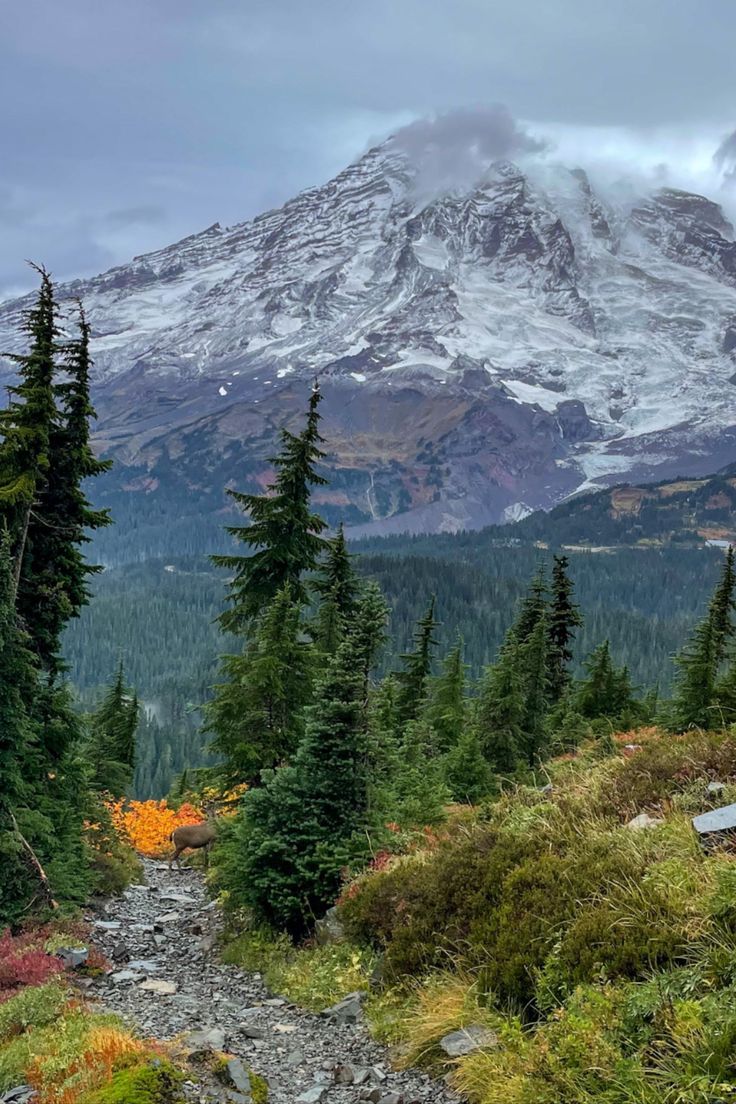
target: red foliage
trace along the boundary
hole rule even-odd
[[[23,986],[41,984],[53,976],[62,972],[64,968],[60,959],[46,952],[43,948],[43,938],[38,931],[13,937],[8,929],[0,935],[0,1002],[8,999],[14,991]]]

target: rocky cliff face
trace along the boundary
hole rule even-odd
[[[92,279],[69,284],[61,293],[83,297],[93,325],[99,448],[119,460],[106,494],[146,495],[188,500],[213,513],[223,509],[222,485],[264,486],[275,428],[299,416],[312,377],[321,379],[332,482],[323,505],[332,518],[342,514],[358,530],[450,529],[518,516],[592,482],[710,472],[733,458],[736,439],[736,248],[732,228],[717,205],[702,197],[666,189],[625,208],[597,196],[585,174],[537,162],[531,169],[504,162],[494,165],[476,186],[462,194],[422,195],[411,163],[389,139],[325,184],[252,221],[226,229],[217,226]],[[13,349],[20,301],[0,306],[0,348]]]

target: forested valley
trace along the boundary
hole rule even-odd
[[[218,656],[234,645],[215,622],[223,607],[227,573],[203,558],[154,560],[106,569],[91,582],[95,599],[68,628],[63,644],[82,702],[93,704],[120,658],[144,703],[135,791],[140,797],[162,796],[181,769],[210,762],[201,733],[201,706],[208,700],[217,670]],[[550,563],[554,549],[538,549],[533,543],[503,544],[483,532],[447,537],[427,537],[354,544],[356,572],[377,580],[387,598],[392,646],[380,657],[379,670],[384,674],[392,665],[391,655],[407,650],[415,624],[432,595],[436,595],[438,656],[451,648],[458,633],[462,636],[471,679],[493,660],[518,603],[539,563]],[[584,618],[573,644],[573,671],[581,674],[583,658],[606,638],[617,661],[628,664],[633,684],[645,691],[657,685],[665,695],[671,687],[675,671],[673,659],[704,609],[723,560],[723,550],[701,546],[621,547],[606,553],[569,552],[569,569]]]

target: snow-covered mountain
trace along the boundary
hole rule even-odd
[[[319,375],[326,401],[324,429],[333,475],[323,506],[360,530],[447,529],[515,518],[590,484],[714,471],[736,456],[736,247],[733,230],[718,205],[700,196],[668,189],[623,205],[597,196],[586,175],[536,159],[523,166],[496,162],[470,190],[428,196],[407,156],[391,140],[370,151],[327,184],[304,192],[281,208],[225,230],[218,225],[97,277],[59,290],[83,298],[93,326],[99,447],[117,458],[116,493],[154,495],[203,501],[202,510],[222,509],[222,485],[264,485],[276,426],[299,415],[312,377]],[[21,300],[0,306],[0,348],[14,349]]]

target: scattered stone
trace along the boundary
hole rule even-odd
[[[145,974],[133,969],[124,969],[113,973],[111,976],[111,981],[116,984],[130,983],[140,981],[145,978]]]
[[[539,790],[540,794],[547,796],[553,793],[554,789],[553,783],[549,782],[543,786]]]
[[[706,788],[706,793],[711,796],[720,796],[725,789],[725,783],[718,781],[711,781]]]
[[[61,947],[54,951],[54,956],[60,959],[66,969],[76,969],[88,962],[89,952],[87,948],[77,948]]]
[[[239,1029],[240,1033],[245,1037],[254,1040],[262,1040],[266,1038],[266,1031],[261,1028],[247,1024],[240,1024]]]
[[[129,952],[125,943],[119,942],[113,949],[110,956],[113,961],[117,963],[123,963],[128,961],[129,957]]]
[[[318,1104],[325,1099],[327,1092],[327,1087],[323,1084],[315,1083],[296,1097],[296,1104]]]
[[[148,979],[140,984],[138,988],[143,991],[155,993],[161,995],[171,995],[177,992],[178,986],[176,983],[160,979]]]
[[[180,919],[180,913],[176,911],[170,911],[157,916],[154,921],[155,925],[162,925],[175,922]]]
[[[457,1058],[467,1055],[479,1049],[486,1048],[496,1049],[499,1045],[499,1040],[496,1033],[483,1025],[475,1024],[447,1034],[439,1041],[439,1046],[448,1057]]]
[[[188,1104],[252,1104],[257,1075],[270,1081],[273,1104],[295,1104],[300,1093],[312,1104],[358,1104],[359,1093],[365,1092],[371,1104],[402,1098],[402,1104],[449,1104],[457,1099],[448,1086],[412,1068],[389,1073],[389,1054],[358,1025],[363,994],[354,994],[319,1017],[295,1006],[282,995],[268,991],[262,975],[222,963],[218,955],[221,922],[214,903],[204,909],[205,891],[202,875],[193,871],[182,881],[162,863],[145,858],[143,864],[150,888],[113,899],[104,915],[100,909],[90,919],[90,925],[97,918],[114,927],[95,930],[95,942],[114,963],[116,975],[132,970],[146,976],[117,984],[110,977],[90,979],[77,975],[79,983],[88,984],[106,1009],[136,1023],[143,1035],[162,1039],[181,1038],[199,1074],[183,1090]],[[234,1049],[246,1078],[237,1085],[225,1074],[226,1062],[235,1058]],[[121,963],[112,952],[124,943],[128,958]],[[183,898],[185,889],[191,904],[169,896],[170,891]],[[32,1104],[20,1099],[9,1104]]]
[[[27,1084],[23,1084],[7,1091],[0,1096],[0,1104],[30,1104],[30,1102],[37,1100],[38,1095],[36,1090],[32,1086]]]
[[[334,1079],[337,1084],[355,1084],[355,1069],[350,1065],[337,1065],[333,1072]]]
[[[367,1087],[362,1090],[359,1097],[359,1100],[369,1102],[372,1104],[378,1104],[379,1101],[382,1095],[382,1090],[378,1087]]]
[[[377,1104],[403,1104],[403,1095],[398,1092],[392,1091],[381,1095]]]
[[[93,923],[95,928],[104,931],[118,931],[121,927],[121,921],[111,921],[97,920]]]
[[[215,1026],[191,1032],[186,1036],[184,1042],[186,1046],[193,1054],[198,1052],[209,1051],[222,1051],[225,1046],[225,1033],[220,1027]]]
[[[171,901],[186,906],[193,906],[197,903],[191,895],[175,891],[167,891],[160,894],[160,901]]]
[[[345,936],[344,927],[339,917],[337,908],[334,906],[326,912],[324,917],[317,921],[315,927],[315,936],[316,942],[320,945],[326,945],[344,941]]]
[[[627,828],[633,830],[641,830],[655,827],[663,823],[663,818],[656,818],[645,812],[642,812],[630,820],[626,825]]]
[[[144,973],[157,973],[161,966],[155,960],[145,959],[139,959],[128,962],[129,969],[142,971]]]
[[[225,1068],[226,1075],[229,1081],[236,1090],[249,1098],[251,1094],[251,1086],[250,1075],[239,1058],[230,1058]]]
[[[351,994],[333,1006],[323,1011],[322,1015],[327,1018],[329,1022],[339,1026],[358,1023],[362,1016],[362,1003],[365,998],[365,993],[360,991]]]

